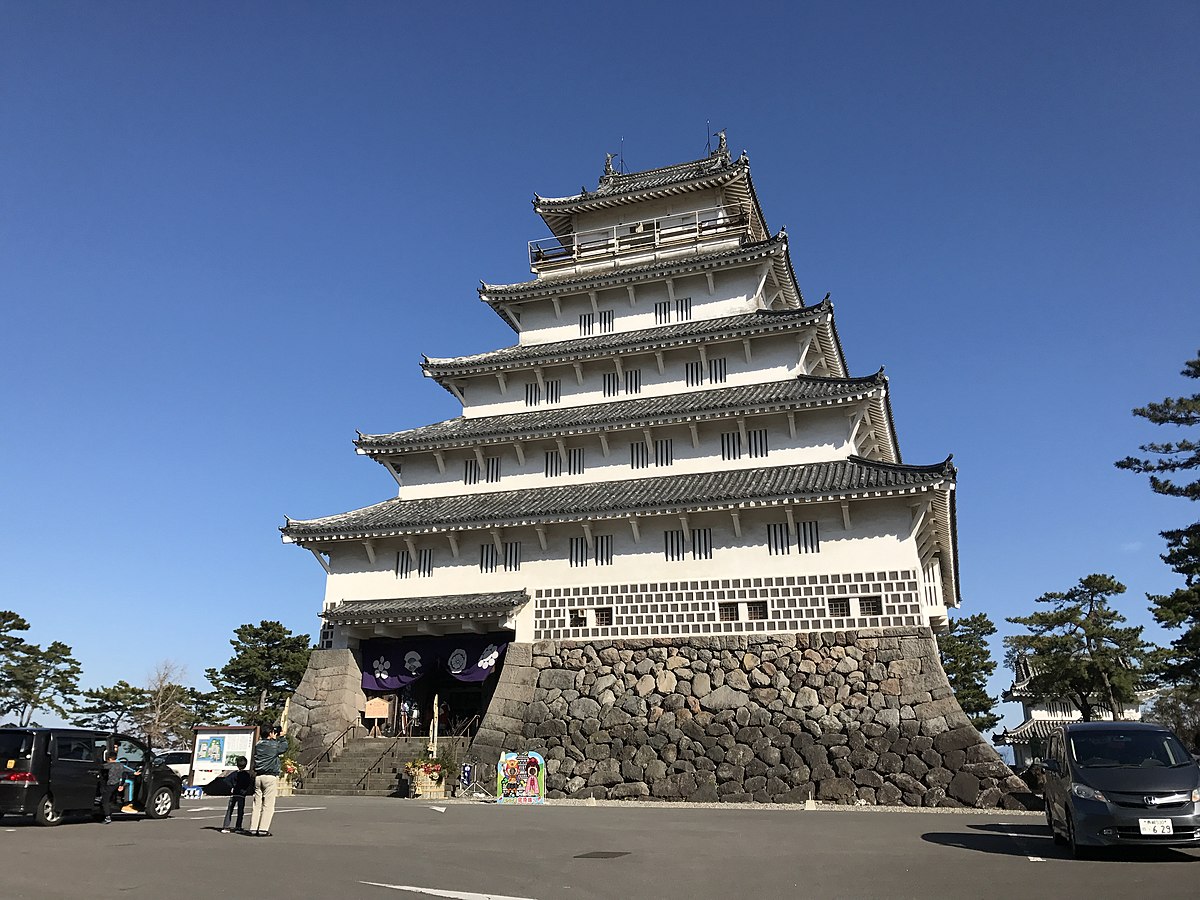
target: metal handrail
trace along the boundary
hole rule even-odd
[[[401,735],[393,739],[393,740],[379,757],[365,770],[363,776],[355,783],[356,790],[365,783],[365,789],[369,789],[369,780],[373,769],[380,764],[385,757],[389,755],[395,746],[402,740],[408,740],[405,736]]]
[[[745,212],[738,205],[725,205],[683,213],[672,214],[528,242],[530,265],[535,268],[541,264],[551,264],[609,252],[616,253],[639,250],[681,240],[698,239],[710,233],[730,233],[748,229],[749,221]]]
[[[475,714],[463,725],[456,731],[451,734],[451,738],[465,737],[473,724],[482,720],[479,714]]]
[[[319,767],[319,763],[331,753],[336,745],[344,739],[348,733],[360,727],[359,723],[352,723],[335,738],[321,751],[308,762],[301,764],[307,778],[315,778]],[[331,757],[328,761],[332,761]]]

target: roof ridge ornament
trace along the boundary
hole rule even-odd
[[[604,176],[612,176],[616,174],[613,164],[613,159],[615,158],[616,154],[610,152],[606,152],[605,157]]]
[[[725,129],[721,129],[713,135],[718,137],[718,145],[716,149],[709,154],[714,157],[719,157],[728,163],[730,156]]]

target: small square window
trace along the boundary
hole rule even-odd
[[[718,603],[719,621],[738,621],[738,607],[737,603]]]
[[[571,610],[569,614],[569,627],[574,628],[581,628],[587,626],[586,612],[581,610]]]
[[[747,618],[751,620],[765,620],[767,617],[767,604],[764,600],[757,602],[751,602],[747,603]]]
[[[829,616],[836,618],[850,617],[850,603],[848,599],[840,598],[831,598],[828,602]]]
[[[860,599],[860,615],[867,616],[877,616],[882,615],[882,597],[865,597]]]
[[[610,606],[605,608],[599,608],[595,610],[596,624],[599,627],[607,627],[613,625],[613,611]]]

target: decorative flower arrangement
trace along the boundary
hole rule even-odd
[[[292,776],[296,774],[299,770],[299,766],[292,758],[284,757],[281,761],[281,771],[283,775]]]
[[[441,784],[444,778],[446,770],[441,761],[437,759],[428,757],[409,761],[405,765],[405,770],[411,778],[420,774],[430,778],[434,783]]]

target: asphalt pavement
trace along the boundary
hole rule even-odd
[[[1129,850],[1093,860],[1076,861],[1052,843],[1042,817],[997,811],[961,813],[757,806],[701,808],[660,805],[557,805],[518,807],[465,802],[305,796],[280,799],[271,839],[220,834],[225,805],[218,797],[190,800],[167,820],[121,819],[108,826],[82,821],[44,829],[11,817],[0,819],[0,898],[40,900],[139,896],[182,898],[450,898],[460,900],[716,900],[762,898],[1104,898],[1113,897],[1194,898],[1200,895],[1200,850]]]

